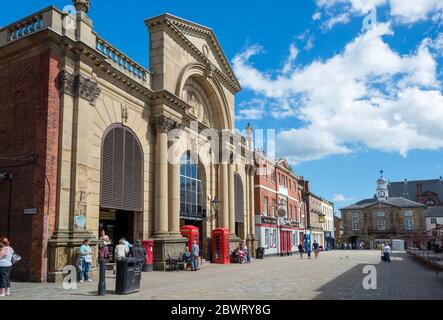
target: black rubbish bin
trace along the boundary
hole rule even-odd
[[[138,292],[140,289],[141,273],[143,264],[139,261],[135,259],[131,258],[124,258],[116,261],[116,285],[115,294],[123,295]]]
[[[258,249],[257,247],[256,254],[256,259],[263,259],[264,257],[265,252],[265,248],[261,247],[259,247]]]

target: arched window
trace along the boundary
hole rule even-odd
[[[186,152],[181,158],[180,173],[180,216],[185,219],[202,219],[202,183],[198,168],[198,164],[192,159],[190,152]]]
[[[141,146],[138,139],[130,129],[120,124],[115,124],[110,126],[104,136],[102,143],[101,189],[100,204],[101,208],[131,211],[143,211],[143,155]]]

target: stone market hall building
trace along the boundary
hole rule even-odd
[[[369,199],[365,199],[344,208],[340,209],[343,222],[343,229],[342,242],[351,243],[355,248],[360,242],[364,242],[367,248],[374,248],[384,242],[390,242],[395,239],[405,240],[413,234],[425,231],[425,223],[426,205],[401,197],[391,197],[388,187],[388,180],[381,176],[377,181],[377,188],[374,197]]]
[[[236,134],[226,142],[219,140],[220,150],[229,150],[227,160],[217,164],[220,155],[211,147],[218,137],[201,132],[208,129],[233,131],[235,95],[241,88],[213,31],[207,27],[167,14],[145,20],[150,36],[150,70],[146,69],[99,36],[87,14],[90,7],[90,0],[73,0],[76,10],[75,16],[51,6],[0,29],[0,169],[2,173],[0,183],[0,235],[7,235],[16,251],[24,258],[14,269],[15,278],[34,281],[61,281],[63,266],[75,265],[76,251],[84,237],[93,240],[95,262],[98,252],[96,242],[100,230],[105,229],[115,243],[122,236],[131,241],[154,239],[154,269],[162,270],[167,255],[181,253],[187,240],[180,235],[180,227],[189,224],[199,227],[204,258],[209,258],[211,231],[218,227],[230,229],[232,242],[238,241],[236,233],[247,240],[253,253],[255,247],[254,190],[253,166],[247,165],[245,157],[249,140]],[[173,143],[181,147],[173,152],[174,161],[170,161],[168,151]],[[178,128],[181,134],[171,141],[167,134]],[[220,200],[220,207],[213,206],[215,198]]]

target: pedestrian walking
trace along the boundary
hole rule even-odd
[[[319,250],[319,245],[316,241],[315,239],[313,245],[313,246],[315,257],[316,260],[318,258]]]
[[[383,257],[384,255],[384,261],[390,263],[391,263],[391,261],[390,256],[392,252],[391,248],[389,244],[385,242],[382,247]]]
[[[299,244],[298,247],[300,258],[303,259],[303,253],[304,253],[303,249],[303,245],[301,244]]]
[[[196,241],[193,242],[193,243],[191,255],[191,261],[192,271],[196,271],[199,270],[199,247]]]
[[[307,259],[311,259],[311,255],[312,249],[309,243],[309,242],[306,243],[306,247],[307,257],[308,255]]]
[[[91,282],[92,281],[89,276],[89,273],[91,269],[92,259],[92,250],[90,246],[90,243],[88,239],[85,239],[82,244],[79,251],[79,258],[80,262],[79,266],[81,266],[80,273],[80,283],[82,283],[85,281]]]
[[[0,239],[0,297],[9,296],[11,295],[10,288],[10,277],[12,269],[13,261],[14,251],[10,245],[9,240],[5,237]]]
[[[102,229],[100,238],[99,239],[99,247],[101,258],[106,259],[110,258],[109,257],[109,247],[108,247],[111,243],[110,239],[109,238],[104,229]]]

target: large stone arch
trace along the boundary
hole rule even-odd
[[[228,129],[233,130],[232,116],[230,110],[229,105],[221,85],[217,79],[208,74],[208,67],[200,63],[189,63],[182,71],[179,77],[176,88],[176,95],[185,101],[187,100],[183,93],[189,79],[191,79],[200,85],[203,90],[210,103],[211,108],[210,112],[211,116],[214,120],[214,127],[217,129]]]

